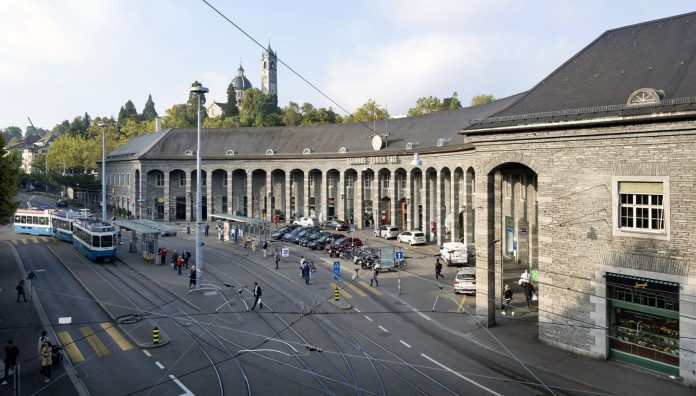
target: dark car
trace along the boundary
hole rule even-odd
[[[290,225],[281,228],[275,231],[271,236],[272,239],[278,240],[282,238],[285,234],[290,232],[299,227],[295,225]]]
[[[346,222],[338,220],[331,220],[322,224],[322,228],[326,229],[330,229],[338,231],[346,231],[350,228],[348,224]]]
[[[327,232],[325,235],[315,240],[311,241],[307,244],[307,247],[313,250],[323,250],[326,246],[331,244],[337,240],[345,237],[345,235],[337,233],[333,233]]]
[[[313,227],[304,227],[300,229],[300,231],[286,239],[284,238],[285,241],[290,242],[296,244],[298,244],[300,239],[311,233],[316,232],[317,229]]]
[[[67,207],[68,205],[68,204],[66,200],[59,200],[56,202],[56,206],[59,207]]]
[[[304,227],[296,226],[296,228],[291,231],[287,232],[282,235],[281,240],[285,241],[289,241],[290,239],[294,237],[300,232],[305,229],[310,228],[308,227]]]
[[[345,237],[335,241],[333,244],[329,244],[323,249],[328,252],[332,246],[340,248],[353,247],[359,247],[363,246],[362,240],[358,238]]]
[[[329,234],[328,232],[318,230],[316,231],[317,232],[309,233],[299,240],[299,241],[298,245],[307,247],[307,246],[310,242]]]

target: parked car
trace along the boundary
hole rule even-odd
[[[295,244],[299,244],[300,239],[301,239],[306,236],[318,231],[318,229],[313,227],[303,227],[298,233],[284,240]]]
[[[308,217],[304,216],[306,217],[301,217],[293,221],[293,224],[295,224],[307,227],[316,227],[320,226],[318,220],[314,217]]]
[[[59,207],[66,207],[68,206],[68,202],[65,200],[61,199],[56,202],[56,206]]]
[[[467,247],[464,243],[458,242],[444,242],[440,248],[440,256],[444,259],[448,266],[457,265],[466,265],[468,262],[468,256],[469,256]]]
[[[301,246],[306,246],[308,242],[321,236],[321,234],[325,232],[318,229],[314,229],[314,230],[307,232],[303,237],[299,238],[298,243]]]
[[[363,246],[363,244],[362,240],[358,238],[344,237],[343,238],[336,240],[333,244],[325,246],[325,251],[329,250],[330,246],[333,246],[338,248],[355,247],[359,247]]]
[[[376,230],[374,232],[375,237],[378,237],[388,239],[397,238],[398,234],[399,236],[400,231],[397,227],[387,226],[389,225],[385,225],[381,226]]]
[[[284,234],[281,238],[281,240],[285,241],[289,241],[290,239],[295,237],[297,234],[303,230],[309,228],[307,227],[296,226],[296,228],[291,231]]]
[[[323,250],[327,245],[331,245],[335,241],[346,236],[338,233],[326,233],[328,234],[310,242],[307,245],[307,247],[313,250]]]
[[[476,290],[476,267],[464,267],[459,270],[456,275],[453,281],[454,291],[456,293],[462,293],[475,294]]]
[[[403,243],[408,243],[409,245],[424,244],[426,243],[426,239],[425,235],[422,231],[414,230],[412,231],[405,231],[401,233],[397,236],[397,241]]]
[[[338,231],[345,231],[349,230],[350,226],[346,222],[338,220],[331,220],[322,224],[322,228],[327,229],[332,229]]]
[[[271,238],[274,239],[278,240],[282,238],[284,234],[288,233],[301,226],[297,225],[289,225],[276,230],[271,236]]]

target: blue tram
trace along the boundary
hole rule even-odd
[[[79,216],[78,213],[71,211],[54,211],[51,217],[53,229],[53,235],[57,238],[64,241],[72,243],[73,239],[73,229],[72,225],[75,219]]]
[[[75,218],[72,224],[73,235],[72,242],[75,248],[92,261],[98,261],[110,258],[115,256],[116,230],[113,225],[100,219],[90,218]]]
[[[53,236],[51,220],[51,210],[25,209],[18,209],[15,214],[14,221],[14,227],[15,233],[37,235]]]

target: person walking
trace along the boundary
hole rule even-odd
[[[302,274],[303,279],[304,277],[305,282],[307,285],[309,284],[310,274],[309,264],[305,261],[306,262],[303,262],[301,270]]]
[[[531,311],[532,306],[533,296],[535,293],[535,289],[532,283],[533,282],[526,282],[522,285],[523,287],[525,296],[528,307]]]
[[[186,226],[187,232],[187,234],[191,235],[190,234],[190,230],[191,228],[190,223],[187,223],[187,228]]]
[[[161,264],[166,264],[166,260],[167,252],[166,248],[161,248],[160,251],[161,260]]]
[[[524,285],[525,283],[529,283],[531,279],[531,277],[528,269],[524,269],[526,270],[521,275],[519,282],[518,281],[519,285],[525,286]]]
[[[377,287],[379,286],[378,280],[378,276],[380,272],[380,268],[381,268],[379,263],[376,263],[373,267],[373,275],[370,281],[370,286],[373,286],[373,282],[374,282],[376,288]]]
[[[184,249],[182,252],[181,256],[184,262],[184,268],[188,269],[188,263],[190,256],[190,252],[189,254],[188,250]]]
[[[512,316],[514,316],[514,313],[512,309],[511,302],[513,298],[513,293],[509,285],[505,285],[504,291],[504,295],[503,295],[505,303],[503,305],[503,310],[502,315],[506,315],[508,308],[510,311]]]
[[[19,354],[19,349],[14,345],[12,340],[8,339],[4,350],[5,354],[4,361],[4,377],[1,385],[6,385],[8,384],[7,380],[10,374],[10,372],[14,373],[14,369],[17,362],[17,358]]]
[[[438,257],[436,261],[435,268],[435,272],[436,280],[440,279],[439,278],[440,276],[443,280],[445,278],[441,273],[443,266],[441,261],[439,257]]]
[[[314,282],[315,274],[317,270],[315,265],[312,260],[311,262],[310,260],[308,268],[309,274],[309,283],[313,283]]]
[[[45,377],[44,383],[50,382],[51,378],[52,356],[52,346],[50,342],[46,341],[43,345],[41,351],[41,372]]]
[[[252,307],[251,310],[254,310],[258,302],[260,306],[260,309],[263,309],[263,303],[261,300],[262,292],[260,287],[257,282],[254,282],[255,288],[254,286],[253,293],[255,299]]]
[[[275,255],[274,253],[275,263],[275,268],[276,270],[279,269],[280,253],[278,249],[275,249]]]
[[[301,276],[304,277],[304,275],[303,268],[306,260],[305,260],[304,256],[301,256],[300,263]]]
[[[264,239],[262,242],[263,258],[266,258],[268,254],[268,242]]]
[[[25,285],[24,280],[20,280],[17,285],[16,287],[17,295],[17,303],[21,302],[20,301],[20,297],[22,297],[24,302],[28,302],[27,301],[24,288]]]
[[[178,257],[176,262],[175,264],[177,268],[179,276],[180,274],[181,276],[181,272],[184,264],[184,260],[180,257]]]
[[[203,236],[208,237],[209,235],[209,224],[206,223],[204,230],[205,235]]]
[[[43,345],[46,342],[50,342],[50,340],[45,330],[43,330],[40,337],[39,338],[37,346],[37,352],[40,359]]]
[[[191,268],[189,276],[189,289],[195,288],[196,286],[197,276],[196,269],[195,265],[192,265]]]

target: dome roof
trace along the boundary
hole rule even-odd
[[[253,87],[250,81],[244,76],[236,76],[232,81],[233,87],[234,85],[235,90],[245,90]]]

